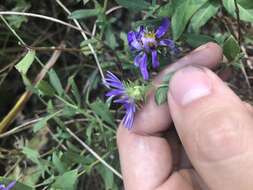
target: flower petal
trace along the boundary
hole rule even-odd
[[[173,40],[169,39],[163,39],[165,40],[161,40],[159,43],[159,45],[164,46],[166,46],[170,48],[174,53],[178,53],[179,51],[175,44]]]
[[[161,25],[159,27],[156,31],[156,37],[159,38],[160,38],[165,35],[165,34],[168,30],[170,25],[170,22],[168,18],[164,18],[162,21]]]
[[[145,53],[144,52],[140,60],[139,64],[140,70],[144,80],[148,80],[149,78],[149,74],[147,68],[147,54]]]
[[[134,114],[136,110],[134,102],[129,103],[125,104],[124,105],[124,106],[126,110],[125,117],[124,115],[123,121],[124,127],[128,128],[126,129],[131,129],[133,127],[134,115]]]
[[[110,91],[105,94],[105,96],[110,97],[118,96],[124,94],[124,91],[122,90],[114,89]]]
[[[158,54],[156,50],[153,50],[152,53],[152,64],[153,68],[158,68],[159,66]]]
[[[139,67],[142,60],[143,54],[143,52],[140,52],[139,54],[135,56],[134,61],[134,65],[138,67]]]
[[[108,86],[119,89],[124,89],[124,86],[122,82],[112,73],[108,71],[107,70],[107,74],[105,80]]]
[[[136,50],[140,50],[142,49],[142,45],[141,44],[138,40],[137,35],[137,33],[133,31],[130,31],[128,34],[128,44],[131,50],[138,49]]]
[[[5,189],[5,190],[9,190],[13,188],[16,184],[16,181],[14,181],[10,183]]]

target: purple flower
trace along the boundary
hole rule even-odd
[[[150,31],[146,30],[143,26],[141,26],[138,32],[132,31],[131,30],[128,34],[128,43],[131,50],[131,51],[135,51],[138,53],[137,54],[134,60],[134,64],[138,67],[139,67],[144,80],[148,80],[149,78],[149,74],[147,69],[148,63],[148,54],[151,54],[152,60],[152,67],[155,68],[159,67],[160,64],[158,58],[158,54],[157,50],[159,46],[163,46],[168,47],[174,52],[178,51],[177,50],[177,49],[174,42],[170,39],[161,39],[167,32],[168,31],[170,26],[170,22],[169,19],[165,18],[162,21],[161,25],[154,31]]]
[[[15,186],[16,182],[17,181],[15,181],[11,182],[11,183],[7,185],[7,187],[4,186],[6,185],[0,184],[0,190],[10,190]]]
[[[105,80],[107,84],[111,89],[106,95],[110,99],[117,97],[115,98],[117,99],[113,101],[116,103],[122,104],[125,110],[125,115],[122,120],[125,127],[129,129],[131,129],[133,126],[134,114],[136,111],[135,100],[128,95],[126,86],[112,73],[108,71]]]

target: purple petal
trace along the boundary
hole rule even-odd
[[[122,90],[114,89],[112,90],[108,92],[107,92],[105,96],[110,97],[118,96],[124,94],[124,91]]]
[[[147,68],[147,54],[145,53],[144,52],[142,56],[140,60],[139,58],[139,64],[140,70],[144,80],[148,80],[149,78],[149,74]]]
[[[124,89],[124,86],[122,82],[112,73],[108,71],[107,70],[107,74],[105,80],[108,86],[119,89]]]
[[[175,44],[173,40],[169,39],[163,39],[165,40],[161,40],[159,43],[159,45],[164,46],[166,46],[170,48],[174,53],[178,53],[179,50],[178,49]]]
[[[139,31],[136,36],[137,39],[141,39],[141,38],[144,34],[144,26],[140,26]]]
[[[138,67],[139,67],[142,60],[143,54],[143,52],[141,52],[137,55],[136,56],[134,60],[134,65]]]
[[[124,106],[126,110],[125,117],[124,115],[123,122],[124,126],[128,129],[131,129],[133,126],[134,116],[135,110],[136,112],[135,104],[133,103],[127,103],[129,104],[125,104]]]
[[[165,34],[168,30],[170,25],[170,22],[168,18],[164,18],[162,21],[161,25],[159,27],[156,31],[156,37],[159,38],[160,38],[165,35]]]
[[[16,184],[16,181],[14,181],[10,183],[4,190],[9,190],[13,188]]]
[[[152,53],[152,64],[153,68],[158,68],[159,66],[158,54],[156,50],[153,50]]]
[[[128,44],[131,50],[135,49],[140,50],[142,49],[142,46],[137,37],[137,33],[132,31],[131,30],[128,34]]]
[[[142,75],[144,79],[144,80],[148,80],[149,76],[147,69],[147,54],[142,52],[140,53],[135,57],[134,64],[139,67]]]

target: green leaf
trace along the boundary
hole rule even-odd
[[[78,176],[77,170],[74,170],[67,172],[62,175],[56,177],[56,181],[52,184],[52,188],[59,190],[75,190],[76,185]]]
[[[253,1],[251,0],[237,0],[238,3],[243,7],[249,9],[253,9]]]
[[[195,48],[200,46],[206,43],[211,42],[216,42],[216,40],[215,39],[211,37],[206,35],[194,34],[186,33],[188,34],[184,34],[185,39],[186,37],[186,41],[191,47]]]
[[[43,80],[41,80],[37,85],[36,87],[41,91],[42,95],[50,96],[54,96],[55,92],[54,90],[49,83]]]
[[[139,26],[154,27],[156,24],[157,26],[161,24],[161,20],[162,20],[161,18],[157,18],[155,19],[151,19],[141,20],[134,23],[133,28],[137,28]]]
[[[51,114],[46,116],[35,124],[33,128],[33,131],[34,133],[43,128],[46,126],[48,121],[57,115],[60,111],[56,112],[55,112]]]
[[[223,49],[224,54],[229,61],[233,61],[240,53],[240,47],[238,43],[235,38],[232,35],[224,42]]]
[[[155,101],[157,105],[160,105],[166,102],[167,100],[167,98],[168,88],[169,90],[168,86],[167,84],[167,86],[163,86],[159,87],[158,88],[155,93]]]
[[[61,175],[65,173],[63,172],[66,172],[66,166],[65,165],[60,159],[54,151],[53,153],[52,160],[53,164],[57,170]]]
[[[112,125],[113,126],[115,126],[115,123],[112,115],[108,107],[108,105],[103,102],[99,99],[96,100],[96,101],[90,104],[90,108],[100,117],[101,117],[102,120]]]
[[[114,178],[113,174],[109,169],[102,165],[98,165],[96,168],[99,173],[103,179],[105,186],[105,190],[112,190],[114,187]]]
[[[181,36],[189,21],[193,15],[207,0],[186,0],[184,1],[176,7],[175,12],[172,17],[172,29],[173,39],[176,40]]]
[[[38,151],[36,150],[34,150],[28,147],[23,147],[22,149],[22,153],[26,155],[26,157],[35,163],[39,164],[40,163],[39,159],[39,155],[40,156]]]
[[[28,51],[28,52],[15,67],[21,74],[26,75],[26,74],[33,62],[35,58],[35,51],[31,50]]]
[[[178,3],[182,3],[183,0],[171,0],[171,1],[164,5],[159,8],[157,13],[159,17],[171,17],[173,14],[175,10],[175,9],[178,5]]]
[[[239,3],[238,6],[240,15],[240,19],[247,22],[253,22],[253,8],[251,9],[249,9],[249,7],[246,8],[242,6]],[[236,6],[235,8],[234,0],[223,0],[223,4],[225,8],[232,16],[236,18],[237,17],[236,14]]]
[[[71,86],[71,91],[74,96],[76,101],[77,101],[78,106],[82,105],[81,104],[81,96],[78,89],[77,85],[74,79],[74,76],[73,76],[69,78],[68,82]]]
[[[80,9],[82,10],[77,10],[71,13],[72,14],[68,17],[71,19],[83,19],[95,16],[97,16],[101,13],[101,9]]]
[[[198,33],[200,28],[206,24],[208,20],[214,16],[217,12],[220,6],[220,4],[215,2],[210,2],[208,1],[194,14],[191,20],[191,24],[190,25],[194,32]]]
[[[62,86],[59,78],[56,72],[52,69],[49,71],[49,79],[51,84],[60,96],[63,94],[64,94],[64,90]]]
[[[115,49],[118,45],[118,43],[117,43],[115,35],[113,31],[112,31],[110,26],[109,25],[106,29],[105,34],[106,43],[109,44],[107,45],[113,49]]]
[[[11,190],[32,190],[35,189],[22,183],[17,181],[15,185]],[[0,177],[0,184],[4,184],[6,186],[12,182],[13,181],[15,180],[11,180],[3,177]]]
[[[149,3],[148,3],[144,0],[116,0],[116,2],[124,7],[133,11],[139,11],[147,9],[149,7]]]

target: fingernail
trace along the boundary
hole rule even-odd
[[[175,101],[179,104],[183,106],[192,103],[192,102],[210,94],[211,92],[211,82],[204,69],[196,67],[190,66],[188,66],[177,72],[173,77],[170,83],[170,92]]]

